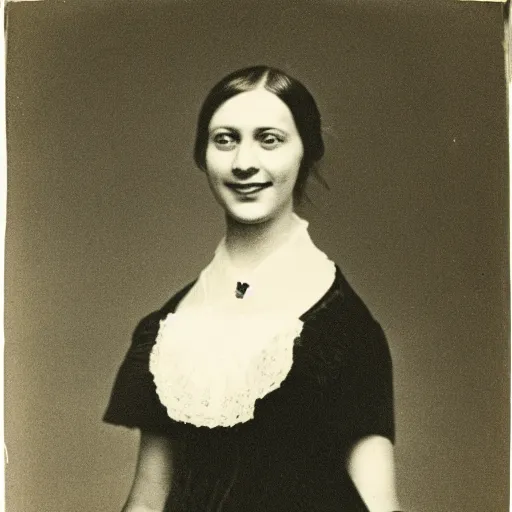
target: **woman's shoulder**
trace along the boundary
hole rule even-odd
[[[343,300],[343,304],[344,308],[357,318],[365,322],[377,322],[369,308],[365,302],[342,272],[337,265],[337,271],[339,286]]]
[[[364,358],[372,354],[379,358],[390,359],[390,350],[386,335],[379,320],[375,317],[368,306],[339,269],[339,285],[343,299],[341,306],[342,309],[338,311],[342,316],[341,327],[341,331],[345,339],[350,341],[351,350],[355,353]]]
[[[336,274],[333,284],[323,297],[305,316],[305,326],[310,333],[315,334],[323,340],[323,348],[330,347],[343,352],[374,350],[387,352],[388,348],[385,334],[379,322],[374,316],[364,301],[342,272],[340,266],[336,264]]]
[[[335,263],[335,277],[330,287],[325,293],[323,297],[304,315],[306,320],[316,317],[318,312],[321,311],[326,315],[342,320],[361,321],[367,323],[376,321],[366,304],[350,283],[342,271],[339,265]]]

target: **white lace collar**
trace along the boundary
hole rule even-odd
[[[171,313],[162,321],[150,358],[150,370],[153,374],[158,395],[171,418],[198,426],[225,427],[248,421],[253,418],[255,401],[279,387],[292,368],[294,342],[303,329],[300,316],[318,301],[330,287],[335,277],[335,265],[313,243],[307,230],[308,223],[295,215],[295,226],[289,238],[251,273],[240,273],[231,265],[222,239],[211,263],[206,267],[175,313]],[[237,281],[248,283],[249,287],[242,299],[236,297]]]

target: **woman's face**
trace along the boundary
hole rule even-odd
[[[303,146],[292,115],[287,105],[275,95],[262,88],[238,94],[228,100],[219,107],[210,120],[208,142],[206,152],[206,170],[210,186],[216,198],[228,215],[239,222],[251,224],[266,221],[291,212],[293,208],[293,192],[303,155]]]

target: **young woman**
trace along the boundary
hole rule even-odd
[[[392,512],[398,508],[395,491],[393,454],[394,428],[391,356],[383,331],[345,279],[337,266],[311,242],[306,222],[294,213],[294,205],[301,196],[307,179],[324,152],[319,111],[312,96],[301,83],[278,69],[260,66],[238,70],[220,81],[209,93],[199,115],[194,159],[207,178],[211,189],[226,217],[226,232],[211,261],[195,281],[173,296],[163,307],[144,318],[136,328],[130,349],[119,371],[104,420],[113,423],[141,429],[140,449],[134,482],[124,512],[210,512],[303,512]]]

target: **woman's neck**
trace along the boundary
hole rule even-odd
[[[282,244],[290,234],[294,224],[294,219],[293,212],[290,211],[285,214],[265,222],[254,224],[246,224],[240,223],[228,216],[226,220],[227,228],[225,242],[227,251],[233,264],[240,269],[245,270],[251,270]]]

